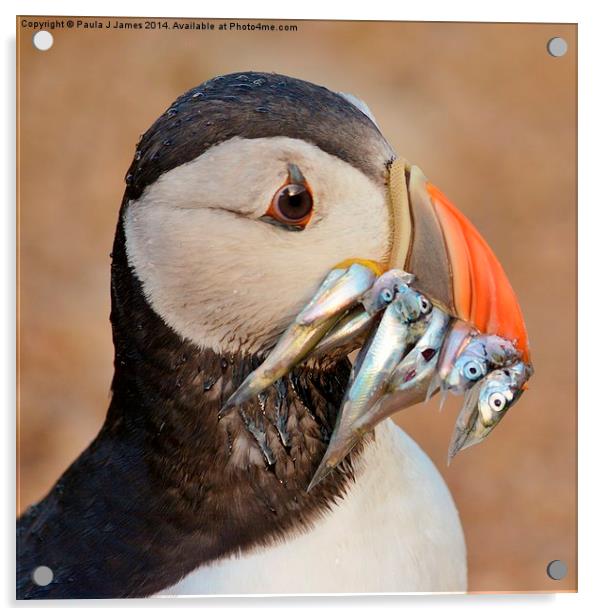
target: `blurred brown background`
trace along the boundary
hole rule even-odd
[[[529,390],[487,442],[458,456],[450,468],[446,468],[446,450],[460,401],[452,400],[439,415],[436,402],[406,411],[395,418],[420,443],[444,475],[459,508],[468,544],[470,589],[474,591],[572,590],[576,583],[576,26],[298,21],[298,32],[54,30],[54,48],[44,53],[31,47],[32,30],[18,27],[19,78],[20,324],[19,510],[39,499],[98,431],[107,408],[112,367],[112,347],[109,320],[109,254],[127,168],[139,136],[180,93],[217,74],[250,69],[281,72],[355,94],[369,103],[382,129],[399,154],[418,165],[476,224],[501,260],[520,299],[529,329],[536,372]],[[545,565],[554,558],[567,561],[570,574],[558,583],[547,578]],[[568,55],[556,59],[547,54],[546,42],[555,35],[568,41]]]

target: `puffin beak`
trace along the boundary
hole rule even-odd
[[[472,223],[432,184],[428,182],[419,168],[406,166],[408,196],[407,205],[412,226],[410,247],[406,252],[400,250],[391,257],[398,262],[391,263],[393,267],[400,267],[416,276],[415,286],[448,313],[484,334],[497,335],[514,343],[525,361],[530,361],[526,328],[518,301],[503,269],[496,256]],[[393,209],[400,206],[393,204]]]

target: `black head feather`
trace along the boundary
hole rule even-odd
[[[301,80],[273,73],[245,72],[216,77],[190,90],[178,98],[156,121],[142,137],[138,144],[134,159],[126,175],[126,198],[133,201],[162,174],[196,158],[209,148],[234,137],[249,139],[280,136],[304,140],[353,165],[377,181],[384,182],[384,171],[381,159],[389,159],[394,154],[373,121],[345,98],[323,87]]]

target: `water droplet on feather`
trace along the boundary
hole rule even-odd
[[[203,385],[204,391],[210,391],[217,381],[218,377],[211,377],[207,379],[206,379]]]

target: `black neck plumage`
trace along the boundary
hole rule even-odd
[[[349,374],[347,359],[317,367],[297,369],[258,398],[218,420],[218,412],[228,395],[260,361],[257,357],[240,355],[222,356],[180,339],[148,306],[138,280],[127,264],[122,223],[118,225],[112,263],[112,320],[115,351],[113,395],[105,423],[93,442],[62,476],[45,499],[30,508],[18,521],[17,557],[18,563],[17,595],[21,598],[94,598],[150,596],[174,584],[192,570],[219,557],[264,544],[297,528],[307,526],[342,493],[353,475],[350,459],[309,494],[305,490],[326,448]],[[43,565],[51,568],[55,577],[49,586],[37,586],[32,579],[33,569]]]

